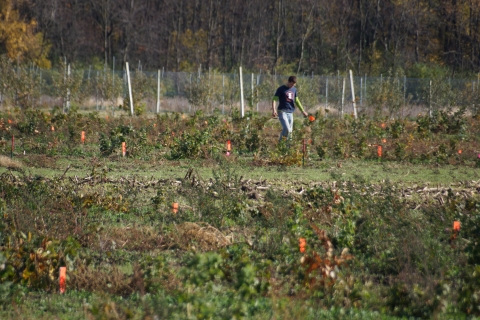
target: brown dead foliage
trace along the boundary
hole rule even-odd
[[[313,287],[318,286],[332,285],[335,283],[339,269],[343,265],[349,260],[354,259],[352,255],[348,254],[348,249],[346,248],[343,250],[340,256],[333,255],[333,246],[325,231],[312,224],[311,226],[321,242],[326,252],[323,257],[316,252],[312,252],[312,254],[302,257],[302,264],[306,269],[307,280],[309,278],[309,285]]]
[[[102,292],[126,296],[136,291],[141,291],[143,287],[143,281],[140,285],[138,282],[141,277],[136,276],[130,277],[126,275],[117,268],[116,267],[106,270],[94,269],[84,265],[78,265],[74,271],[69,273],[67,281],[67,287],[93,292]]]
[[[171,241],[166,237],[160,234],[156,231],[150,228],[140,227],[125,227],[123,228],[113,228],[106,231],[104,235],[100,235],[100,241],[94,241],[90,244],[94,247],[101,246],[104,250],[121,249],[119,248],[130,251],[149,251],[157,249],[164,249],[171,246]]]
[[[21,168],[22,166],[23,165],[19,162],[8,157],[0,155],[0,167],[9,168]]]
[[[44,168],[57,169],[56,160],[54,157],[50,157],[43,154],[27,154],[26,156],[22,156],[22,161],[23,161],[29,166],[39,168]]]
[[[232,244],[231,237],[225,235],[217,229],[207,223],[198,223],[186,222],[177,226],[178,234],[173,238],[176,244],[185,249],[191,249],[192,247],[204,251],[215,250]]]

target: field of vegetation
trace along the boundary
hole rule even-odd
[[[237,109],[226,117],[215,111],[212,115],[167,113],[151,116],[130,117],[119,111],[115,117],[96,112],[80,113],[72,109],[66,115],[59,108],[47,111],[11,109],[0,112],[0,268],[0,319],[387,319],[406,318],[471,319],[480,314],[480,115],[465,114],[465,110],[439,111],[412,119],[325,117],[317,112],[312,119],[295,118],[293,141],[278,143],[279,122],[256,112],[248,112],[243,119]],[[59,267],[67,267],[66,292],[59,294]],[[227,156],[228,140],[232,148]]]

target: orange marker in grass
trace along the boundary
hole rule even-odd
[[[377,148],[377,153],[378,157],[382,157],[382,146],[378,145]]]
[[[458,231],[456,232],[460,231],[460,227],[461,227],[460,221],[454,221],[453,224],[453,231]]]
[[[126,153],[126,142],[122,142],[122,156],[125,157]]]
[[[82,131],[81,134],[81,143],[85,143],[85,131]]]
[[[179,206],[178,203],[173,203],[172,206],[172,211],[175,215],[178,211]]]
[[[60,267],[59,280],[59,290],[61,294],[62,294],[66,292],[66,267]]]
[[[299,238],[299,249],[301,253],[304,253],[306,248],[306,239],[304,238]]]
[[[231,141],[229,140],[227,140],[226,147],[227,150],[226,155],[229,156],[231,151]]]

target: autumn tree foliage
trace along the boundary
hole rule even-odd
[[[31,52],[34,58],[47,53],[45,42],[52,44],[48,57],[53,62],[65,57],[70,61],[111,65],[114,56],[118,64],[128,61],[141,61],[145,68],[152,69],[164,67],[168,70],[193,71],[199,67],[230,71],[241,65],[250,70],[323,74],[352,68],[357,74],[366,73],[373,75],[395,70],[401,73],[418,64],[446,66],[455,71],[478,71],[480,64],[480,2],[476,0],[386,0],[382,1],[360,0],[226,0],[55,0],[51,1],[31,0],[0,0],[1,46],[12,58],[19,52]]]
[[[50,68],[50,63],[47,58],[49,47],[46,42],[42,33],[37,31],[37,22],[33,19],[27,17],[23,17],[15,7],[15,1],[11,0],[0,0],[0,53],[6,53],[10,59],[25,62],[25,61],[34,62],[41,67]]]

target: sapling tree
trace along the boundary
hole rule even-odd
[[[369,87],[368,102],[369,106],[373,107],[376,118],[377,117],[381,116],[382,112],[387,109],[390,117],[398,113],[405,104],[407,100],[410,101],[412,96],[405,97],[404,89],[398,77],[389,76],[384,78],[378,83]]]
[[[198,108],[203,107],[207,107],[211,101],[213,96],[212,91],[211,84],[206,76],[200,76],[200,77],[191,81],[185,88],[188,101],[194,108],[194,112]]]
[[[70,65],[70,68],[61,60],[59,64],[59,69],[52,74],[52,83],[53,92],[55,96],[62,99],[64,108],[64,112],[68,112],[68,105],[72,102],[77,103],[81,103],[86,97],[86,92],[82,90],[83,76],[83,71],[76,71],[72,65]],[[70,71],[69,75],[68,68]]]
[[[23,108],[28,106],[32,106],[35,100],[40,96],[41,82],[38,72],[34,69],[19,65],[15,66],[14,63],[6,56],[0,56],[0,72],[2,76],[0,79],[0,92],[2,104],[4,103],[8,105],[19,106]]]

